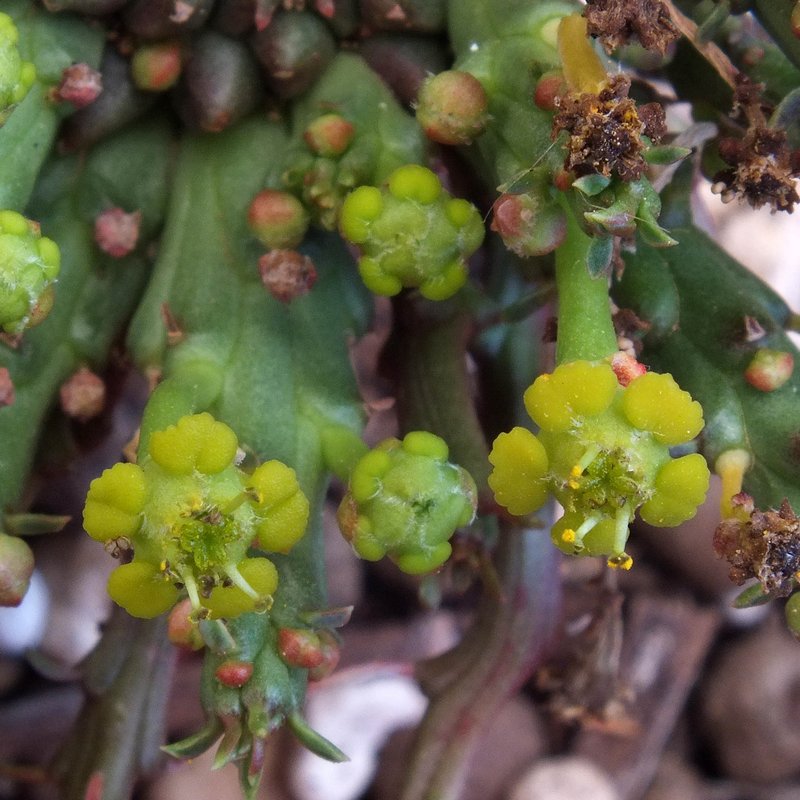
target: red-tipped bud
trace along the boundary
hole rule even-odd
[[[215,678],[222,684],[230,688],[240,688],[248,682],[253,673],[253,663],[235,660],[228,660],[219,665],[215,671]]]
[[[523,257],[546,254],[556,249],[566,237],[566,220],[563,212],[558,206],[544,202],[538,197],[531,194],[518,195],[512,194],[502,194],[495,203],[491,229],[499,233],[507,247],[513,252]]]
[[[790,23],[791,29],[795,37],[800,38],[800,0],[797,0],[792,10],[790,17]]]
[[[611,359],[611,366],[617,378],[618,383],[623,387],[627,387],[632,381],[646,373],[646,369],[645,365],[639,362],[633,356],[621,351],[614,354]]]
[[[278,650],[282,659],[289,665],[308,669],[319,667],[324,661],[323,647],[319,635],[310,629],[302,629],[280,628],[278,636]]]
[[[470,73],[454,70],[448,70],[425,80],[421,86],[417,100],[416,117],[428,138],[440,143],[450,145],[466,145],[483,132],[489,120],[487,95],[480,82]]]
[[[167,634],[170,642],[177,647],[190,651],[200,650],[205,644],[197,623],[192,617],[193,608],[190,600],[187,598],[176,604],[169,614]]]
[[[18,537],[0,533],[0,606],[18,606],[26,594],[34,566],[33,554],[27,544]]]
[[[329,630],[321,629],[318,634],[322,656],[322,660],[320,664],[309,669],[308,678],[312,681],[319,681],[329,676],[336,668],[340,659],[341,653],[341,649],[339,641],[335,635]]]
[[[138,241],[142,216],[139,210],[129,213],[120,208],[114,207],[100,213],[95,220],[94,237],[101,250],[114,258],[122,258],[134,250]]]
[[[769,392],[777,390],[789,380],[793,372],[794,362],[792,353],[764,348],[757,351],[744,373],[745,380],[752,386],[760,391]]]
[[[101,413],[105,405],[105,383],[101,378],[86,367],[82,367],[60,386],[60,405],[63,412],[69,417],[84,422],[95,417]]]
[[[255,236],[269,249],[291,249],[300,244],[308,228],[309,217],[301,202],[293,195],[286,192],[266,189],[258,193],[253,199],[248,210],[248,225]]]
[[[553,111],[557,108],[557,98],[565,93],[567,89],[563,74],[561,71],[551,71],[543,74],[538,81],[535,88],[533,100],[536,106],[542,110]]]
[[[262,256],[259,260],[259,269],[262,281],[271,295],[281,302],[286,303],[309,292],[317,279],[317,273],[313,262],[310,258],[295,251],[278,249],[270,252]]]
[[[0,367],[0,408],[12,405],[15,399],[15,389],[8,369],[4,367]]]
[[[329,113],[317,118],[311,122],[304,132],[303,136],[306,143],[313,152],[324,157],[335,157],[341,155],[349,146],[353,138],[355,129],[353,125],[343,117],[334,113]]]
[[[101,73],[84,63],[76,63],[64,69],[60,83],[55,89],[53,95],[56,100],[70,103],[77,108],[82,108],[94,102],[103,89]]]
[[[177,81],[181,73],[182,65],[182,52],[180,43],[176,41],[163,41],[157,43],[142,45],[134,52],[131,63],[131,72],[134,83],[140,90],[159,92],[171,88]]]

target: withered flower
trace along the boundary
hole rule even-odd
[[[636,38],[645,49],[654,50],[663,55],[671,43],[681,36],[673,22],[668,10],[662,0],[588,0],[584,15],[587,21],[589,34],[599,39],[608,53]]]
[[[796,576],[800,568],[800,521],[787,500],[783,501],[779,510],[762,511],[754,507],[753,498],[741,492],[732,499],[735,516],[723,520],[715,531],[713,543],[718,556],[727,560],[730,565],[729,576],[734,583],[740,585],[750,578],[758,579],[765,593],[777,597],[786,597],[794,590]]]
[[[732,116],[743,118],[747,124],[746,132],[741,139],[725,138],[719,142],[719,155],[730,166],[713,176],[712,191],[720,195],[723,202],[730,202],[737,197],[745,200],[756,209],[768,204],[775,211],[785,211],[792,213],[795,203],[800,202],[794,179],[800,174],[800,166],[796,155],[789,146],[785,129],[768,127],[761,94],[764,85],[752,83],[746,76],[739,74],[737,78]]]
[[[563,130],[569,134],[565,167],[579,177],[596,173],[610,178],[614,172],[625,182],[638,179],[645,170],[644,152],[646,145],[641,136],[646,136],[653,142],[659,141],[666,131],[664,111],[658,103],[649,103],[638,107],[628,95],[631,82],[627,76],[621,74],[610,77],[598,94],[571,92],[558,99],[558,111],[554,119],[552,134],[554,140]]]

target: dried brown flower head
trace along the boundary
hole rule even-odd
[[[800,202],[794,179],[800,172],[797,162],[789,146],[786,133],[783,129],[768,127],[761,93],[764,85],[754,83],[742,74],[737,76],[732,116],[744,119],[747,124],[746,132],[741,139],[725,138],[719,142],[720,157],[730,166],[714,175],[712,189],[726,203],[738,197],[746,201],[755,209],[768,205],[775,211],[786,211],[791,214],[795,204]]]
[[[637,39],[645,49],[654,50],[663,55],[670,44],[681,35],[673,23],[668,10],[662,0],[587,0],[587,6],[584,11],[590,35],[599,39],[608,53],[633,39]]]
[[[599,174],[609,177],[615,172],[623,182],[637,180],[645,170],[643,134],[653,141],[658,141],[666,131],[664,111],[658,103],[651,103],[638,107],[628,96],[631,80],[622,74],[610,77],[606,86],[597,94],[569,93],[559,99],[552,133],[554,140],[563,130],[569,134],[565,169],[570,170],[578,177],[591,174]]]
[[[714,533],[714,548],[718,555],[730,562],[730,579],[738,585],[751,578],[757,578],[761,584],[764,592],[774,596],[788,596],[793,590],[796,575],[800,569],[800,521],[787,500],[783,501],[779,510],[762,511],[754,507],[753,500],[749,495],[742,493],[733,498],[733,507],[741,516],[723,520]]]

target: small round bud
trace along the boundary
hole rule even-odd
[[[416,114],[418,121],[428,138],[440,143],[450,145],[468,145],[484,131],[489,120],[487,95],[480,82],[471,73],[455,70],[448,70],[426,79],[423,83],[418,94]]]
[[[309,225],[309,217],[302,204],[294,195],[281,191],[267,189],[258,193],[252,200],[248,210],[248,224],[250,229],[263,245],[271,249],[293,249],[302,242]]]
[[[288,303],[298,297],[305,295],[310,291],[317,279],[317,272],[313,262],[310,258],[293,250],[275,249],[260,257],[258,264],[262,282],[271,295],[283,303]]]
[[[556,204],[548,202],[545,198],[532,194],[511,194],[507,193],[502,195],[495,201],[491,228],[499,234],[510,251],[522,257],[543,255],[553,251],[562,243],[566,235],[566,220],[563,212]]]
[[[282,659],[289,665],[309,669],[321,665],[324,658],[319,637],[314,631],[307,629],[280,628],[278,635],[278,651]]]
[[[104,408],[106,391],[104,382],[101,378],[86,367],[82,367],[60,386],[60,403],[62,411],[69,417],[85,422],[99,415]]]
[[[137,48],[133,55],[131,62],[131,73],[135,86],[144,91],[160,92],[171,88],[177,81],[181,73],[183,60],[181,44],[176,41],[164,41],[142,45]]]
[[[792,376],[794,364],[794,359],[790,352],[762,348],[757,351],[744,373],[745,380],[752,386],[760,391],[767,392],[775,391],[784,385]]]
[[[353,139],[355,129],[353,125],[343,117],[338,114],[330,113],[317,118],[311,122],[304,132],[303,137],[307,145],[315,154],[325,157],[337,157],[345,152]]]
[[[797,0],[792,9],[790,17],[790,24],[792,32],[796,38],[800,38],[800,0]]]
[[[70,103],[77,108],[82,108],[94,102],[102,91],[102,74],[83,62],[71,65],[63,70],[61,81],[54,91],[54,95],[57,100]]]
[[[193,609],[190,599],[185,599],[176,604],[169,614],[167,633],[169,641],[175,646],[188,651],[196,651],[202,649],[205,643],[199,629],[197,622],[193,617]]]
[[[122,208],[114,207],[101,212],[95,220],[94,233],[95,240],[101,250],[114,258],[121,258],[133,252],[137,245],[142,217],[141,211],[127,212]]]
[[[253,673],[254,668],[252,663],[243,661],[233,660],[227,660],[218,666],[214,673],[217,680],[222,684],[230,688],[240,688],[246,684],[250,679]]]
[[[339,662],[341,654],[341,648],[338,638],[329,630],[323,629],[318,632],[319,643],[322,654],[322,661],[316,666],[309,669],[308,677],[310,681],[320,681],[332,674]]]
[[[543,74],[538,81],[536,85],[533,99],[536,106],[542,110],[553,111],[557,108],[557,98],[562,95],[567,91],[566,83],[563,74],[559,71],[550,71]]]
[[[0,532],[0,606],[19,606],[27,591],[34,566],[34,557],[29,547],[21,538]]]

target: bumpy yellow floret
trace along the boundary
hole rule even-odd
[[[562,364],[551,374],[540,375],[524,394],[525,407],[531,417],[544,431],[566,431],[577,417],[595,416],[606,410],[610,405],[618,389],[617,379],[609,364],[584,361],[575,361]]]
[[[134,561],[115,570],[108,587],[113,599],[136,616],[154,616],[168,609],[185,590],[197,615],[232,616],[246,611],[265,610],[272,604],[271,595],[277,585],[277,571],[268,558],[248,558],[248,551],[255,541],[269,551],[286,552],[304,535],[309,513],[309,502],[300,488],[294,470],[277,461],[268,461],[248,476],[235,463],[238,441],[232,430],[206,413],[184,416],[174,426],[152,433],[140,465],[117,464],[92,483],[84,511],[84,525],[91,536],[105,541],[125,536],[134,550]]]
[[[623,400],[623,409],[626,417],[634,427],[651,432],[657,440],[666,445],[673,446],[687,442],[698,435],[703,426],[703,417],[701,405],[693,400],[690,395],[679,387],[670,374],[647,373],[633,381],[626,389]]]
[[[254,507],[265,516],[256,529],[259,545],[265,550],[284,553],[288,552],[303,535],[307,526],[309,514],[309,502],[300,488],[295,471],[281,462],[273,460],[265,463],[258,467],[251,477],[249,486],[259,495]]]
[[[494,467],[488,481],[498,503],[507,509],[511,514],[518,515],[528,514],[540,508],[545,501],[548,494],[548,488],[544,478],[549,467],[547,454],[543,445],[529,430],[516,426],[510,432],[501,434],[495,439],[489,458]]]
[[[695,454],[672,460],[667,446],[688,441],[702,429],[702,408],[677,386],[671,375],[645,374],[621,387],[609,363],[577,361],[561,365],[551,375],[541,375],[525,393],[526,408],[542,430],[537,436],[519,427],[497,438],[489,459],[495,467],[488,481],[498,503],[517,515],[537,509],[550,492],[566,511],[552,529],[553,542],[566,553],[585,555],[607,555],[610,566],[627,569],[633,562],[625,552],[629,524],[639,508],[645,521],[662,526],[676,525],[692,517],[708,489],[709,471],[702,456]]]
[[[112,599],[134,617],[143,618],[153,618],[169,610],[178,601],[179,591],[161,570],[152,563],[135,561],[118,567],[109,576],[107,590]]]
[[[219,473],[233,462],[238,445],[237,437],[230,427],[214,419],[208,412],[182,417],[175,426],[152,433],[149,445],[149,454],[161,467],[173,474],[189,474],[195,470],[211,475]]]
[[[138,465],[125,463],[119,463],[104,471],[102,475],[91,482],[83,514],[84,528],[91,537],[102,542],[124,536],[130,536],[137,531],[140,525],[140,514],[145,504],[147,489],[143,471]]]
[[[697,508],[704,499],[709,487],[710,473],[704,458],[698,454],[691,454],[666,463],[656,476],[654,495],[639,509],[642,519],[652,525],[663,527],[675,526],[695,516]]]

